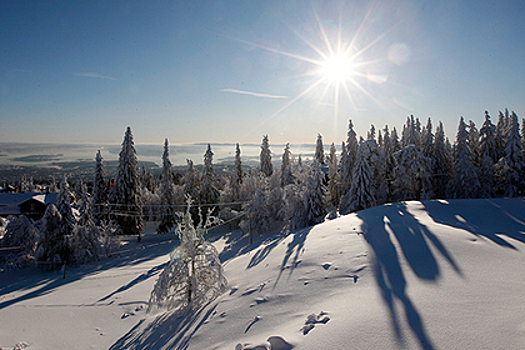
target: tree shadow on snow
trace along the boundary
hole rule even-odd
[[[478,237],[484,237],[497,244],[505,248],[518,249],[510,240],[504,238],[510,238],[525,243],[525,200],[522,198],[516,198],[506,199],[501,198],[497,199],[456,200],[444,201],[425,201],[423,204],[434,222],[462,229]]]
[[[109,350],[128,349],[138,349],[151,350],[163,348],[176,349],[181,350],[188,349],[190,339],[206,321],[210,319],[215,312],[218,303],[205,305],[198,310],[191,310],[187,309],[173,312],[166,312],[158,316],[152,321],[146,323],[148,319],[143,319],[126,334],[111,346]]]
[[[39,272],[35,265],[19,270],[6,271],[0,274],[0,297],[15,292],[20,295],[14,298],[0,302],[0,310],[18,303],[49,294],[61,286],[69,284],[87,277],[97,278],[96,275],[107,270],[125,266],[131,268],[136,265],[163,255],[168,255],[179,242],[166,238],[149,235],[144,235],[141,243],[137,243],[135,237],[130,238],[130,243],[113,253],[111,257],[95,262],[80,266],[67,266],[65,279],[63,271]],[[161,272],[162,264],[145,271],[117,290],[113,294],[126,290]],[[101,299],[108,299],[111,295]]]
[[[366,210],[356,213],[363,221],[363,230],[365,238],[372,249],[374,254],[373,267],[376,282],[380,289],[382,297],[388,309],[396,339],[399,343],[403,343],[403,337],[395,304],[396,299],[402,303],[407,323],[423,349],[434,349],[432,343],[425,329],[422,318],[406,292],[407,282],[401,265],[399,253],[403,254],[410,268],[418,278],[429,281],[436,281],[440,276],[440,269],[436,259],[427,242],[430,242],[439,253],[459,275],[463,275],[461,270],[440,240],[413,216],[407,209],[405,203],[397,203],[389,205],[385,205],[381,211],[373,210]],[[369,223],[374,223],[374,227],[368,227]],[[400,248],[396,250],[395,240]]]

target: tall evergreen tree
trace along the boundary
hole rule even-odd
[[[466,124],[463,117],[461,117],[456,138],[454,158],[454,174],[448,187],[449,193],[448,197],[453,198],[477,198],[481,193],[481,186],[479,180],[479,172],[473,163],[469,145],[469,137]]]
[[[260,170],[266,177],[270,177],[273,173],[273,167],[271,159],[271,153],[268,135],[264,135],[262,141],[261,145],[260,160]]]
[[[176,224],[175,209],[175,192],[172,177],[172,171],[171,173],[172,164],[170,160],[169,149],[169,142],[166,137],[164,145],[164,151],[162,157],[162,165],[163,165],[161,181],[161,194],[160,198],[161,212],[161,219],[157,231],[159,233],[165,233],[170,231]]]
[[[239,143],[236,143],[235,162],[235,170],[232,179],[231,187],[232,193],[232,199],[235,201],[240,201],[240,196],[241,186],[243,182],[244,174],[242,167],[241,154]]]
[[[506,196],[517,196],[524,190],[524,183],[523,178],[525,167],[521,145],[518,117],[514,112],[512,112],[507,123],[506,145],[504,155],[506,166],[500,167],[500,179],[504,179],[504,183],[501,184],[503,191]]]
[[[347,138],[344,149],[344,153],[341,158],[342,163],[341,166],[341,194],[344,195],[349,191],[352,185],[353,177],[353,172],[356,160],[358,150],[359,146],[357,139],[357,135],[353,129],[353,124],[352,120],[349,120],[348,132],[347,133]]]
[[[325,159],[324,153],[324,149],[322,135],[318,133],[316,143],[315,157],[321,166],[325,164],[324,157]]]
[[[340,213],[345,214],[374,206],[376,202],[373,193],[373,186],[372,169],[369,163],[369,158],[366,153],[367,146],[361,141],[358,151],[354,169],[354,173],[352,185],[350,191],[341,198]]]
[[[449,155],[449,150],[446,142],[443,124],[441,121],[436,129],[434,141],[434,158],[432,175],[433,174],[434,193],[436,197],[442,199],[446,198],[447,187],[451,176],[451,155]]]
[[[284,187],[294,182],[294,178],[292,173],[291,158],[290,143],[286,143],[284,151],[282,156],[281,177],[281,187]]]
[[[314,159],[311,165],[307,181],[306,190],[305,188],[304,198],[306,217],[306,225],[309,226],[314,225],[322,221],[326,213],[325,204],[326,189],[323,183],[323,178],[324,174],[321,169],[320,164],[317,159]]]
[[[333,142],[330,147],[329,162],[329,186],[330,200],[332,205],[337,208],[339,204],[341,194],[340,193],[340,176],[338,170],[338,163],[335,144]]]
[[[479,132],[475,125],[475,124],[471,119],[469,122],[468,132],[469,138],[468,143],[470,151],[472,158],[472,163],[478,168],[480,168],[480,164],[481,160],[480,155],[480,143],[479,145],[480,136]]]
[[[214,154],[211,149],[211,145],[207,144],[207,149],[204,155],[204,165],[201,183],[200,200],[201,204],[209,205],[213,205],[219,203],[220,193],[217,187],[217,182],[215,173],[213,165],[213,158]]]
[[[496,140],[496,130],[495,125],[491,122],[489,113],[485,110],[485,121],[480,130],[480,183],[482,187],[482,197],[492,197],[494,193],[494,185],[495,165],[498,161],[497,157]]]
[[[141,232],[143,229],[142,216],[142,209],[140,193],[139,166],[134,143],[131,127],[128,126],[125,133],[119,158],[119,163],[116,176],[115,181],[110,193],[110,206],[114,217],[120,229],[120,234],[134,235],[138,235],[138,240],[141,241]]]
[[[99,226],[107,224],[108,218],[108,191],[106,179],[106,172],[102,156],[100,150],[98,150],[96,155],[95,174],[93,185],[93,198],[92,202],[93,208],[93,212],[95,220],[95,224]]]

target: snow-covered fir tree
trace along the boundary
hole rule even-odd
[[[244,173],[242,168],[241,153],[239,143],[236,143],[235,160],[235,170],[231,182],[231,187],[232,197],[233,201],[240,201],[241,186],[243,182],[244,177]]]
[[[271,153],[268,135],[264,135],[262,141],[261,145],[260,158],[260,170],[266,177],[270,177],[273,173],[273,167],[271,159]]]
[[[330,200],[331,204],[334,208],[337,208],[339,204],[341,194],[340,191],[340,174],[338,170],[338,166],[337,153],[336,148],[334,143],[332,143],[330,149],[329,160],[328,158],[329,164],[329,179],[328,188],[330,196]]]
[[[140,192],[141,186],[139,176],[140,170],[137,157],[131,128],[128,126],[125,133],[121,151],[119,155],[119,163],[114,184],[111,189],[109,201],[113,217],[120,229],[119,233],[129,235],[137,235],[140,242],[143,227],[142,218],[142,210]]]
[[[106,178],[106,172],[104,164],[102,155],[100,150],[98,150],[96,156],[95,170],[95,174],[93,184],[93,194],[92,199],[93,213],[95,220],[96,225],[105,225],[109,219],[108,214],[108,192]]]
[[[66,263],[71,263],[73,258],[72,235],[73,234],[66,236],[61,228],[61,223],[62,219],[61,215],[54,204],[50,204],[46,209],[40,229],[39,240],[38,246],[35,254],[35,258],[37,262],[37,266],[42,270],[51,270],[59,268]]]
[[[496,130],[495,126],[491,121],[490,116],[488,111],[485,111],[485,120],[480,130],[480,143],[479,141],[480,149],[480,183],[482,187],[482,197],[492,197],[494,194],[494,185],[495,165],[498,161],[497,157],[496,142]]]
[[[72,205],[74,204],[75,198],[73,194],[70,189],[69,184],[65,176],[60,185],[60,190],[57,197],[57,209],[61,216],[60,224],[59,227],[61,235],[65,236],[73,234],[76,228],[77,220],[73,211]]]
[[[466,124],[461,116],[458,128],[454,151],[454,173],[448,187],[448,198],[476,198],[481,195],[481,186],[479,182],[479,172],[473,163],[469,145],[469,137]]]
[[[323,135],[319,134],[317,136],[316,144],[316,148],[315,152],[314,157],[318,161],[320,165],[324,165],[325,161],[323,160],[325,159],[324,152],[324,148],[322,136]]]
[[[371,166],[372,170],[372,184],[373,188],[372,190],[377,204],[382,204],[386,202],[388,190],[386,178],[386,161],[383,153],[379,146],[374,138],[372,138],[365,141],[365,145],[367,148],[365,154],[369,157],[368,162]],[[375,130],[374,132],[370,131],[369,135],[375,134]]]
[[[479,145],[480,136],[479,132],[474,122],[471,120],[469,121],[468,132],[469,138],[468,143],[470,151],[472,158],[472,162],[475,167],[480,168],[480,164],[481,160],[480,155],[480,143]]]
[[[81,180],[80,185],[79,197],[77,201],[78,205],[79,216],[78,221],[78,225],[86,225],[91,223],[94,224],[95,222],[92,203],[92,198],[88,192],[86,184]]]
[[[507,131],[505,148],[504,152],[505,164],[499,166],[498,177],[500,180],[500,188],[505,196],[517,196],[524,190],[524,182],[523,178],[525,166],[521,145],[518,116],[512,111],[507,122]]]
[[[188,308],[195,309],[216,298],[226,290],[227,284],[217,250],[214,246],[205,240],[206,229],[213,224],[214,217],[206,214],[207,220],[200,220],[200,224],[195,228],[189,208],[193,205],[189,197],[186,212],[183,220],[178,226],[176,231],[180,239],[180,245],[171,253],[169,265],[160,274],[150,296],[148,310],[156,308],[164,308],[175,310]]]
[[[187,163],[187,168],[186,173],[184,177],[184,193],[186,197],[191,197],[194,201],[199,198],[200,187],[199,180],[199,171],[195,168],[193,160],[186,159]]]
[[[359,146],[353,174],[353,181],[350,190],[341,198],[340,213],[345,214],[375,206],[376,202],[373,191],[373,186],[372,169],[369,163],[370,156],[366,153],[368,148],[363,140]]]
[[[220,193],[217,187],[217,182],[215,173],[213,165],[213,158],[214,154],[211,149],[211,145],[208,143],[206,151],[204,155],[204,165],[201,182],[200,193],[199,197],[200,199],[200,204],[209,205],[213,205],[219,203]]]
[[[353,125],[352,120],[349,120],[348,132],[347,133],[347,138],[344,149],[344,153],[341,157],[341,194],[344,195],[350,190],[352,184],[353,178],[353,172],[356,160],[357,153],[359,146],[357,139],[357,135],[353,129]]]
[[[416,145],[411,144],[396,153],[397,165],[395,169],[394,194],[394,199],[399,201],[406,200],[411,200],[430,199],[433,194],[431,191],[430,186],[428,168],[428,160]]]
[[[242,230],[251,234],[265,232],[270,231],[272,219],[270,214],[269,199],[269,180],[266,176],[262,175],[261,184],[256,190],[253,199],[244,207],[244,217],[240,224]]]
[[[436,198],[444,199],[446,196],[447,187],[451,177],[452,169],[452,156],[447,145],[444,130],[443,124],[441,121],[437,126],[434,141],[434,149],[433,168],[432,175],[433,173],[434,194]]]
[[[284,151],[282,156],[281,175],[281,187],[284,187],[294,182],[294,178],[292,172],[291,156],[290,145],[288,142],[285,146]]]
[[[161,188],[160,200],[161,212],[161,218],[157,230],[158,233],[165,233],[170,231],[176,224],[175,207],[175,192],[172,180],[172,171],[171,173],[172,166],[169,154],[169,142],[166,137],[164,144],[164,149],[162,157],[162,161],[163,169],[162,167]]]
[[[326,189],[323,180],[324,174],[321,169],[321,165],[315,157],[310,167],[304,194],[304,204],[306,215],[306,227],[320,223],[323,219],[326,213],[325,204]]]
[[[402,147],[405,147],[412,144],[417,146],[419,149],[420,143],[420,124],[419,119],[412,115],[407,118],[406,123],[403,128],[401,143]]]

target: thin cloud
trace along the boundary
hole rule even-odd
[[[93,73],[73,73],[74,76],[87,77],[92,78],[103,79],[112,80],[116,80],[114,77],[106,76]]]
[[[223,89],[220,91],[224,92],[228,92],[246,95],[257,97],[265,98],[278,99],[289,99],[289,97],[287,96],[274,95],[261,93],[246,91],[234,89]]]

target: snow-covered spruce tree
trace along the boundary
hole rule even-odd
[[[9,216],[3,237],[0,241],[0,245],[3,247],[20,247],[19,253],[10,255],[6,259],[6,267],[11,268],[23,268],[29,263],[34,260],[36,250],[39,237],[39,233],[38,229],[33,221],[24,215],[19,216]]]
[[[469,138],[468,143],[470,151],[472,157],[472,161],[473,165],[479,169],[481,160],[480,153],[480,134],[474,122],[471,120],[469,121],[468,132]]]
[[[255,190],[254,198],[244,207],[244,219],[241,221],[240,226],[243,231],[251,234],[265,232],[269,231],[271,226],[270,209],[268,204],[269,200],[269,179],[263,175],[262,177],[260,186]]]
[[[428,160],[418,148],[413,144],[404,148],[395,154],[397,161],[397,166],[395,169],[394,194],[394,199],[399,201],[406,200],[412,200],[429,199],[433,196],[430,187],[428,168],[427,164]]]
[[[374,138],[371,138],[364,142],[367,148],[365,154],[369,157],[368,162],[371,166],[372,170],[372,175],[373,183],[372,181],[373,191],[374,197],[376,201],[376,205],[385,203],[387,199],[387,194],[388,190],[386,180],[386,161],[383,153]],[[371,134],[375,134],[375,131],[368,133]]]
[[[93,213],[95,220],[96,225],[103,226],[107,223],[109,218],[108,213],[108,196],[105,167],[103,162],[103,158],[101,154],[100,150],[98,150],[96,156],[95,171],[95,175],[93,185],[93,197],[92,201],[93,209]]]
[[[381,148],[385,158],[385,180],[387,188],[387,200],[390,200],[392,198],[394,177],[394,170],[396,166],[396,161],[394,155],[399,149],[397,147],[399,143],[397,139],[397,134],[394,127],[392,135],[387,125],[384,129],[383,144]]]
[[[433,173],[434,194],[436,198],[446,199],[447,187],[451,177],[452,169],[452,156],[449,151],[446,141],[442,122],[440,122],[436,129],[434,140],[434,158],[432,175]]]
[[[326,213],[325,203],[326,189],[323,180],[324,174],[321,169],[321,165],[315,157],[310,167],[304,194],[304,204],[306,216],[306,226],[311,226],[320,223],[323,219]]]
[[[262,141],[261,145],[260,158],[260,170],[266,177],[270,177],[273,173],[273,167],[271,159],[271,153],[268,135],[264,135]]]
[[[235,170],[231,182],[231,186],[232,200],[235,202],[240,200],[241,185],[242,185],[244,177],[244,173],[242,168],[241,153],[239,143],[236,143],[235,162]]]
[[[495,126],[491,121],[488,111],[485,111],[485,121],[480,130],[480,183],[482,187],[482,197],[492,197],[494,194],[494,186],[495,164],[497,163],[496,138],[495,140],[496,132]]]
[[[216,176],[214,171],[213,162],[213,156],[214,154],[211,149],[211,145],[207,144],[207,149],[204,155],[204,165],[201,182],[200,192],[199,196],[201,205],[206,205],[208,209],[219,203],[220,193],[217,187],[217,183]],[[217,208],[213,208],[213,215],[216,216],[217,212]]]
[[[71,264],[73,259],[73,251],[72,234],[68,235],[64,235],[61,228],[62,224],[62,217],[54,204],[50,204],[46,209],[45,215],[42,220],[42,224],[40,228],[40,236],[38,246],[35,255],[39,269],[44,270],[51,270],[59,268],[65,263],[67,264]]]
[[[284,187],[294,182],[294,178],[292,172],[291,156],[290,145],[291,144],[287,143],[284,150],[282,157],[281,176],[281,187]]]
[[[340,191],[340,174],[338,171],[338,163],[335,144],[333,142],[330,147],[329,162],[329,179],[328,188],[330,195],[330,199],[331,205],[335,208],[337,208],[339,204],[341,194]]]
[[[75,197],[71,191],[66,177],[64,177],[60,185],[60,190],[57,197],[57,209],[61,216],[61,219],[59,227],[62,236],[72,235],[76,229],[77,219],[74,214],[72,205],[75,201]]]
[[[200,190],[199,178],[200,176],[198,170],[195,168],[193,160],[187,159],[187,168],[186,173],[184,177],[184,192],[186,197],[190,196],[193,200],[198,199]]]
[[[461,116],[456,137],[454,160],[454,173],[448,187],[448,197],[453,199],[462,198],[476,198],[481,195],[481,186],[479,182],[479,171],[472,162],[472,157],[468,143],[469,141],[469,137],[466,124]]]
[[[419,119],[412,115],[407,118],[406,123],[403,128],[401,143],[402,147],[405,147],[411,144],[416,145],[419,149],[420,145],[420,137],[421,139],[420,130],[420,124]]]
[[[499,110],[498,121],[496,127],[496,133],[495,137],[497,157],[498,162],[500,158],[504,157],[506,140],[507,132],[507,121],[505,115]],[[507,113],[508,115],[508,110]]]
[[[357,135],[353,129],[353,125],[352,120],[349,120],[349,123],[347,135],[347,138],[344,149],[343,147],[344,152],[341,157],[341,194],[344,195],[350,190],[352,184],[353,178],[353,170],[355,165],[357,153],[359,146],[357,139]]]
[[[525,169],[525,164],[521,147],[518,118],[514,111],[512,112],[507,123],[507,134],[504,154],[505,164],[499,166],[498,177],[501,181],[499,186],[505,196],[517,196],[524,190],[524,182],[523,177]]]
[[[372,169],[369,163],[369,157],[366,153],[368,148],[363,141],[359,145],[356,161],[354,168],[352,185],[349,192],[344,195],[341,200],[340,211],[342,214],[346,214],[371,207],[376,203],[373,192],[373,186]]]
[[[157,308],[166,308],[171,310],[190,309],[196,309],[219,296],[226,290],[227,281],[224,275],[218,253],[214,246],[206,241],[204,237],[207,228],[213,224],[214,217],[207,215],[207,220],[201,220],[198,226],[194,226],[190,211],[192,200],[188,198],[186,212],[182,221],[178,226],[176,231],[180,239],[180,245],[171,254],[169,264],[161,273],[150,295],[148,311]]]
[[[175,209],[175,195],[174,186],[172,180],[172,174],[171,170],[172,166],[169,156],[169,142],[166,137],[164,145],[164,151],[162,157],[163,170],[161,180],[161,192],[160,196],[161,216],[160,222],[157,228],[157,233],[165,233],[170,231],[176,224]]]
[[[318,133],[316,143],[316,148],[314,158],[318,161],[320,165],[324,165],[325,164],[324,159],[325,158],[324,153],[324,149],[322,135]]]
[[[119,155],[119,163],[114,184],[111,189],[109,201],[111,210],[113,217],[120,229],[119,233],[127,235],[138,235],[138,240],[140,241],[143,228],[142,217],[142,208],[140,194],[139,166],[132,133],[131,128],[128,126],[125,133],[121,151]]]
[[[78,225],[86,225],[90,223],[94,223],[95,221],[93,211],[92,203],[92,199],[87,190],[86,184],[81,180],[80,187],[79,196],[77,201],[78,205],[79,216],[78,221]]]

